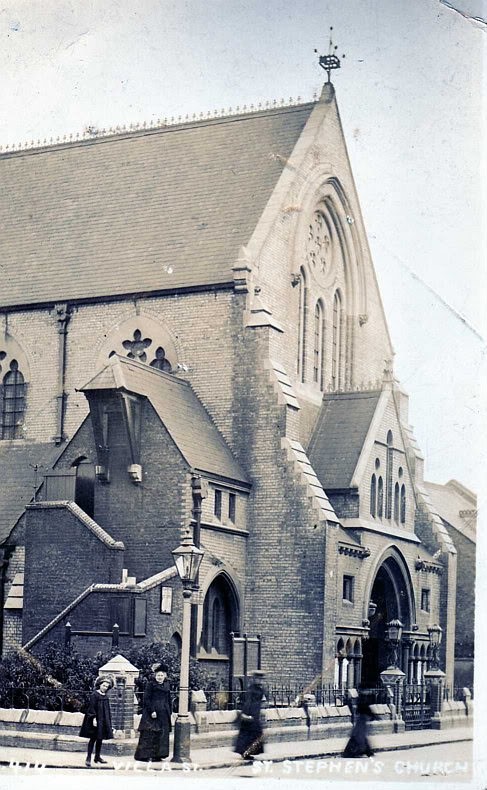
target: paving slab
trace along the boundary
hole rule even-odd
[[[43,766],[47,768],[54,768],[96,770],[131,770],[135,771],[152,770],[168,770],[163,764],[149,764],[137,762],[130,756],[109,756],[107,766],[94,766],[90,769],[84,767],[84,753],[64,751],[52,751],[41,749],[23,749],[6,747],[1,749],[0,764],[15,768],[15,764],[20,765]],[[391,751],[422,746],[473,740],[473,729],[469,727],[443,730],[426,730],[410,731],[393,734],[382,734],[370,737],[371,744],[376,752]],[[274,743],[266,744],[264,754],[255,758],[276,761],[336,756],[341,754],[347,742],[347,736],[315,740]],[[201,769],[232,767],[244,761],[229,748],[192,749],[190,761]],[[182,765],[171,762],[171,770],[182,769]]]

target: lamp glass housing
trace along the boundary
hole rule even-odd
[[[392,619],[387,625],[387,631],[389,640],[393,642],[400,642],[401,640],[403,629],[403,624],[397,619]]]
[[[442,639],[442,628],[437,624],[428,627],[428,632],[430,643],[431,645],[436,646],[440,644]]]
[[[171,552],[173,556],[173,560],[183,585],[187,585],[192,584],[196,580],[201,562],[204,552],[195,546],[189,534],[183,538],[181,545],[176,549]]]

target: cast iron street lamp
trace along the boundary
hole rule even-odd
[[[432,660],[431,667],[432,670],[438,670],[439,668],[438,653],[442,638],[442,628],[438,624],[434,624],[428,627],[428,632],[429,640],[431,648],[431,656]]]
[[[399,645],[402,637],[403,625],[399,619],[393,619],[387,624],[386,628],[389,645],[389,666],[394,668],[397,667]]]
[[[189,699],[189,661],[191,617],[191,597],[195,587],[195,581],[198,575],[199,568],[204,552],[195,546],[189,533],[184,536],[180,546],[172,552],[174,562],[183,586],[183,617],[180,676],[179,705],[174,734],[174,747],[172,761],[179,763],[190,762],[190,726],[188,705]]]

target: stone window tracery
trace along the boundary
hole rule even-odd
[[[105,365],[108,358],[117,354],[150,366],[157,370],[170,373],[178,369],[178,352],[173,338],[167,328],[148,315],[138,314],[127,319],[109,334],[101,347],[97,356],[96,365],[98,369]]]
[[[124,349],[127,350],[127,358],[136,359],[142,362],[147,362],[147,357],[146,350],[152,343],[152,338],[142,338],[142,334],[139,329],[136,329],[133,334],[133,340],[124,340],[122,344]]]
[[[165,349],[159,346],[156,350],[154,359],[150,362],[150,366],[162,371],[166,372],[170,372],[172,368],[171,363],[166,358],[165,353]]]
[[[321,211],[316,211],[313,216],[308,228],[307,247],[307,253],[306,257],[308,265],[311,271],[319,277],[324,276],[328,271],[331,265],[331,243],[330,232],[325,217]]]

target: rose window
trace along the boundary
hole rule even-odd
[[[332,262],[332,246],[329,227],[324,216],[320,211],[315,212],[308,228],[307,249],[306,257],[310,269],[316,276],[320,277],[328,273]]]

